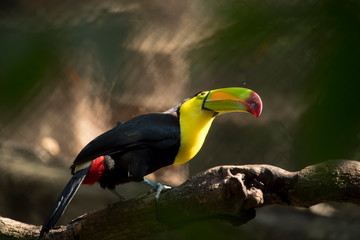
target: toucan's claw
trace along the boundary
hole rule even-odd
[[[150,185],[156,189],[156,192],[155,199],[158,200],[160,196],[160,194],[163,190],[167,190],[171,189],[171,187],[166,185],[160,184],[162,183],[152,182],[146,179],[144,179],[143,182]]]
[[[171,188],[170,186],[159,184],[158,188],[157,189],[156,196],[155,194],[155,199],[158,200],[161,192],[164,190],[170,190]]]

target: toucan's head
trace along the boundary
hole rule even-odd
[[[191,103],[192,106],[205,111],[211,111],[216,115],[225,113],[230,112],[247,112],[251,114],[256,117],[260,116],[262,109],[262,102],[260,97],[253,91],[249,89],[236,87],[229,88],[224,88],[207,91],[203,91],[199,93],[192,98],[185,102]]]
[[[260,98],[256,93],[251,90],[243,88],[232,87],[200,92],[193,97],[185,100],[175,107],[179,117],[181,136],[180,148],[173,164],[181,164],[186,162],[193,158],[201,148],[213,120],[217,115],[229,112],[247,112],[257,117],[261,114],[262,108],[262,103]]]

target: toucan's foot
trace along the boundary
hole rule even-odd
[[[160,183],[152,182],[146,179],[144,179],[143,182],[148,184],[155,188],[156,190],[156,192],[155,199],[158,200],[161,192],[164,190],[168,190],[172,188],[171,187],[166,185],[164,185]]]

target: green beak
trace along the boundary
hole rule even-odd
[[[261,99],[258,94],[253,91],[249,89],[243,88],[232,87],[230,88],[225,88],[213,90],[209,91],[209,92],[204,101],[202,109],[210,110],[220,114],[228,112],[234,112],[238,111],[243,112],[247,112],[251,114],[256,117],[260,116],[262,109],[262,103]]]

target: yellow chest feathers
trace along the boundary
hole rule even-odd
[[[184,163],[192,159],[198,152],[201,148],[205,140],[207,134],[214,118],[214,112],[206,110],[202,110],[202,102],[195,98],[192,98],[181,105],[180,112],[180,147],[177,155],[174,162],[175,165]]]

